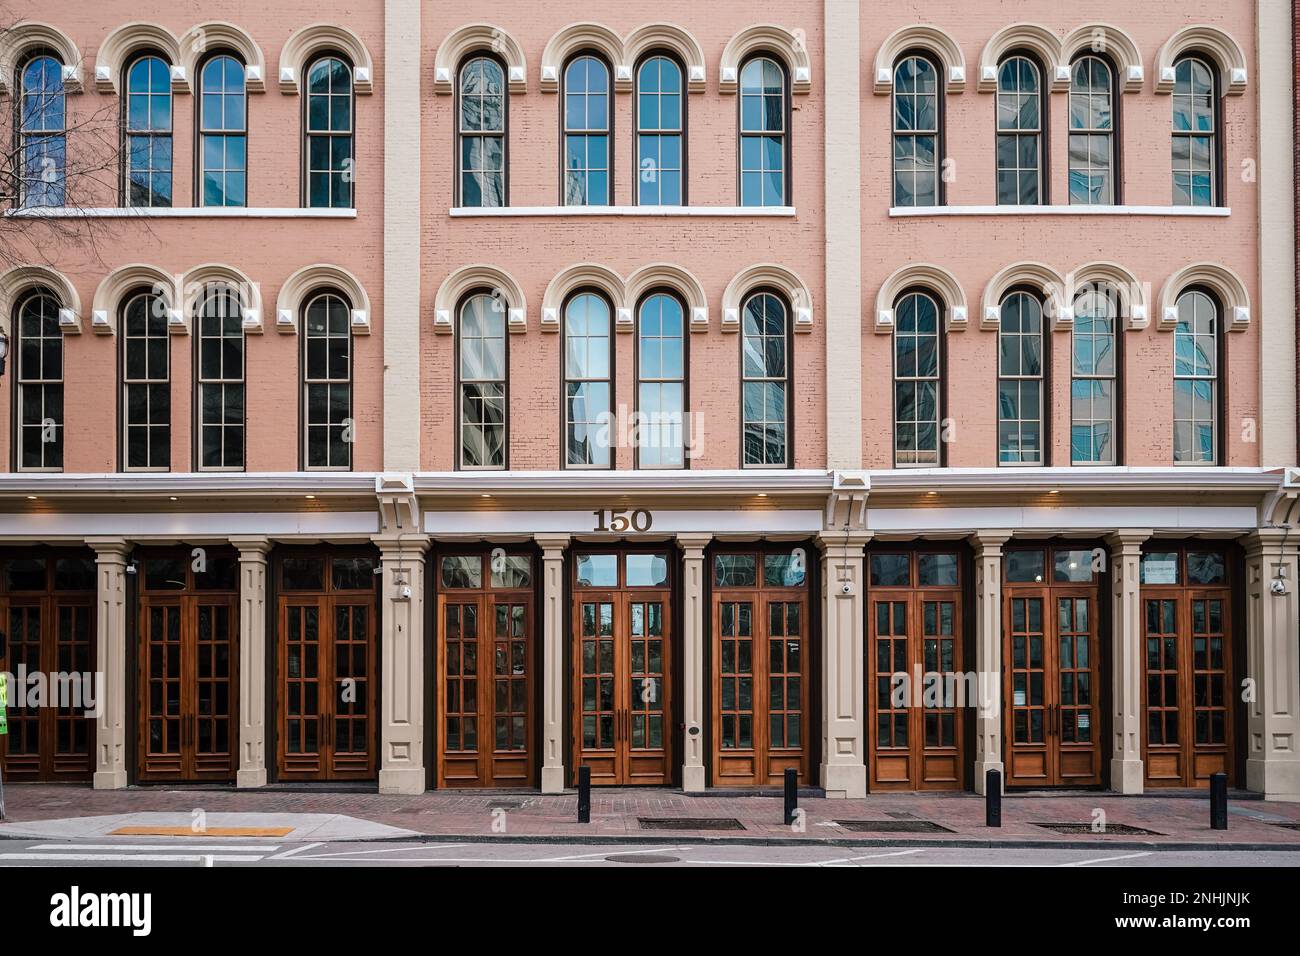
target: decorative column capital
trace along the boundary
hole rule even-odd
[[[262,536],[230,538],[230,543],[238,552],[240,562],[265,562],[267,556],[273,545],[269,538]]]
[[[533,536],[534,540],[543,553],[543,560],[558,560],[571,541],[571,537],[566,534],[538,534]]]
[[[85,539],[86,545],[96,551],[96,562],[111,563],[124,563],[126,556],[133,547],[132,543],[123,538],[117,537],[93,537]]]
[[[396,535],[379,534],[371,537],[371,542],[381,551],[381,558],[391,555],[395,558],[418,558],[422,561],[424,554],[431,548],[432,540],[429,535],[421,533],[403,533]]]
[[[1265,554],[1274,554],[1282,557],[1300,554],[1300,532],[1289,528],[1275,527],[1265,527],[1256,529],[1242,538],[1247,559]]]
[[[1013,536],[1010,529],[997,529],[995,530],[978,530],[971,533],[968,538],[974,548],[976,558],[995,558],[1001,555],[1003,545]]]
[[[874,531],[868,530],[853,530],[848,532],[840,531],[822,531],[814,541],[825,557],[861,556],[860,554],[874,537]]]
[[[1139,552],[1142,545],[1153,536],[1153,529],[1120,529],[1105,536],[1104,540],[1113,552],[1124,554],[1135,554]]]
[[[689,532],[676,534],[677,542],[687,559],[702,560],[704,551],[712,541],[712,535],[707,533]]]

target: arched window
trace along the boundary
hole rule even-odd
[[[564,308],[565,460],[566,467],[611,467],[612,394],[611,309],[607,300],[594,292],[580,292],[569,299]]]
[[[1044,202],[1045,184],[1042,143],[1044,109],[1041,74],[1038,65],[1026,56],[1011,56],[1002,62],[999,68],[997,99],[997,177],[998,203],[1006,205],[1036,205]]]
[[[787,123],[787,94],[786,71],[776,60],[765,56],[758,56],[749,60],[740,71],[740,206],[783,206],[788,204]]]
[[[1044,464],[1044,330],[1042,301],[1027,292],[1011,292],[1001,302],[999,329],[998,406],[998,444],[1000,464]]]
[[[933,62],[924,56],[911,55],[903,58],[896,67],[893,88],[893,126],[894,130],[893,161],[894,178],[893,205],[901,207],[938,205],[940,201],[938,168],[939,144],[939,94],[938,71]]]
[[[894,336],[894,425],[896,466],[940,465],[941,362],[940,349],[940,311],[935,299],[926,292],[906,292],[895,305],[896,324]]]
[[[325,56],[314,61],[307,70],[306,171],[307,206],[314,208],[350,208],[354,205],[353,186],[355,171],[353,142],[354,122],[354,105],[351,66],[338,56]]]
[[[640,305],[638,318],[637,361],[638,466],[644,468],[682,468],[685,463],[683,431],[686,407],[685,377],[686,361],[685,310],[680,299],[670,293],[656,292],[646,297]]]
[[[1217,124],[1216,109],[1217,97],[1215,72],[1204,59],[1194,56],[1185,56],[1175,63],[1175,82],[1172,98],[1172,150],[1173,204],[1179,206],[1212,206],[1218,204],[1217,175]]]
[[[58,207],[66,204],[66,125],[65,96],[61,62],[49,53],[36,53],[28,58],[19,69],[20,94],[18,108],[20,168],[18,201],[20,207]]]
[[[247,119],[244,65],[232,55],[222,54],[209,58],[201,68],[200,83],[199,178],[200,206],[243,206],[247,205],[246,158]]]
[[[789,465],[789,421],[790,417],[789,372],[789,329],[788,310],[784,301],[773,293],[761,292],[748,296],[742,310],[742,466],[747,467],[784,467]]]
[[[353,441],[350,305],[343,297],[332,292],[321,292],[310,298],[305,308],[304,327],[304,461],[307,469],[348,470],[352,462],[351,450]]]
[[[1118,406],[1117,383],[1118,349],[1117,329],[1118,301],[1114,289],[1107,287],[1089,287],[1076,296],[1072,337],[1071,392],[1071,462],[1075,465],[1117,465],[1118,442],[1116,414]]]
[[[166,470],[170,468],[170,346],[167,322],[167,302],[159,296],[147,291],[138,291],[127,298],[123,310],[122,335],[123,401],[123,459],[126,470]]]
[[[16,388],[17,392],[17,439],[16,460],[20,470],[60,470],[63,465],[64,419],[63,352],[62,332],[58,323],[59,301],[47,290],[36,290],[22,299],[17,307],[15,326],[18,332]]]
[[[683,177],[684,157],[684,107],[682,69],[675,60],[663,55],[654,55],[643,61],[637,72],[637,102],[638,175],[637,204],[642,205],[685,205],[685,189]]]
[[[196,346],[198,353],[198,399],[197,403],[199,466],[200,470],[238,470],[245,467],[245,336],[242,324],[242,307],[238,289],[225,284],[215,282],[205,290],[199,307]]]
[[[1115,105],[1113,75],[1110,65],[1100,56],[1082,56],[1073,64],[1069,97],[1069,134],[1068,147],[1070,203],[1084,205],[1110,205],[1116,202],[1114,142],[1114,123]]]
[[[1193,289],[1182,293],[1177,300],[1178,318],[1174,334],[1174,459],[1176,463],[1216,464],[1219,441],[1219,307],[1214,298],[1204,291]]]
[[[125,98],[125,118],[126,144],[124,193],[126,205],[133,207],[168,207],[172,205],[173,191],[172,152],[172,97],[169,67],[157,56],[147,53],[133,61],[127,71],[127,94]]]
[[[606,63],[592,55],[581,55],[571,60],[564,70],[564,205],[609,205],[612,199],[611,164],[611,143],[610,74]]]
[[[459,467],[463,469],[497,469],[506,467],[507,431],[507,362],[506,311],[502,300],[484,291],[468,296],[461,305],[458,326],[458,377]]]
[[[478,56],[465,62],[460,71],[458,93],[459,166],[458,205],[466,207],[501,207],[507,204],[506,181],[506,159],[507,89],[502,66],[494,57]]]

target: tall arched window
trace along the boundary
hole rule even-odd
[[[1107,287],[1089,287],[1076,296],[1072,337],[1071,398],[1071,462],[1075,465],[1117,465],[1118,440],[1116,414],[1118,406],[1117,383],[1118,350],[1117,327],[1118,303],[1114,289]]]
[[[1070,203],[1084,205],[1110,205],[1116,202],[1116,184],[1114,176],[1114,121],[1115,105],[1113,75],[1110,65],[1102,57],[1090,55],[1081,57],[1073,63],[1069,99],[1069,134],[1068,147]]]
[[[304,460],[307,469],[348,470],[352,462],[351,450],[353,441],[350,305],[342,296],[332,292],[321,292],[308,300],[304,313]]]
[[[19,68],[20,95],[18,107],[19,189],[18,204],[22,207],[58,207],[66,204],[66,127],[65,96],[61,62],[51,54],[41,52],[31,55]]]
[[[238,289],[225,284],[214,283],[205,290],[199,308],[196,346],[198,353],[198,399],[197,403],[199,466],[200,470],[238,470],[245,467],[245,338],[242,323],[242,307]]]
[[[172,100],[170,72],[165,62],[156,55],[146,54],[133,61],[127,70],[127,94],[124,101],[126,146],[124,191],[126,205],[133,207],[170,207],[173,199]]]
[[[940,311],[935,299],[925,292],[908,292],[900,298],[895,307],[896,323],[894,337],[894,425],[896,466],[940,465],[941,359],[940,352]]]
[[[478,292],[466,298],[460,308],[458,328],[458,377],[459,467],[463,469],[498,469],[506,466],[507,432],[507,361],[506,312],[503,300],[485,292]]]
[[[247,204],[246,158],[247,121],[244,65],[231,54],[219,54],[205,61],[200,73],[199,172],[200,206],[243,206]]]
[[[1176,463],[1216,464],[1219,441],[1219,307],[1214,298],[1204,291],[1194,289],[1182,292],[1177,301],[1178,318],[1174,334],[1174,459]]]
[[[740,75],[740,206],[783,206],[788,204],[787,133],[787,94],[786,71],[776,60],[765,56],[751,58],[742,68]]]
[[[663,55],[654,55],[643,61],[637,72],[637,108],[638,170],[637,204],[642,205],[685,205],[685,189],[683,176],[684,156],[684,107],[682,69],[675,60]]]
[[[939,88],[937,67],[925,56],[910,55],[903,58],[896,67],[894,77],[893,126],[894,130],[893,161],[894,178],[893,205],[901,207],[938,205],[940,201],[938,167],[939,145]]]
[[[506,205],[507,91],[503,68],[494,57],[477,56],[463,63],[459,75],[458,98],[459,162],[458,205],[466,207],[500,207]]]
[[[17,307],[15,326],[18,332],[16,388],[17,392],[17,447],[15,457],[19,470],[60,470],[63,465],[64,419],[63,349],[62,332],[58,323],[59,301],[47,290],[36,290],[22,299]]]
[[[1042,142],[1044,105],[1042,98],[1042,80],[1038,65],[1026,56],[1011,56],[1002,62],[999,68],[997,96],[997,145],[996,150],[998,203],[1006,205],[1036,205],[1044,202],[1045,184]]]
[[[1001,302],[999,329],[998,430],[999,464],[1042,464],[1044,460],[1044,330],[1042,301],[1027,292],[1011,292]]]
[[[658,291],[646,297],[641,303],[638,317],[637,360],[638,466],[644,468],[681,468],[685,463],[683,430],[686,410],[685,376],[686,362],[685,309],[676,295]]]
[[[1215,72],[1206,61],[1196,56],[1185,56],[1175,63],[1175,82],[1172,99],[1172,150],[1173,204],[1179,206],[1212,206],[1219,203],[1217,184],[1217,126],[1216,109],[1217,97]]]
[[[170,468],[170,346],[167,322],[167,302],[159,296],[143,290],[128,296],[123,309],[122,363],[123,373],[122,429],[123,457],[126,470],[166,470]]]
[[[612,197],[611,166],[611,138],[612,114],[610,107],[610,70],[603,61],[592,55],[581,55],[571,60],[564,70],[564,205],[610,205]]]
[[[790,397],[789,392],[789,319],[785,302],[773,293],[761,292],[748,296],[742,310],[742,465],[746,467],[784,467],[790,464],[789,445]]]
[[[592,292],[581,292],[569,298],[564,309],[564,379],[565,463],[567,467],[611,467],[612,394],[611,309],[606,298]]]
[[[353,186],[355,171],[353,142],[354,122],[354,105],[351,66],[338,56],[325,56],[314,61],[307,70],[306,125],[306,146],[305,150],[307,206],[315,208],[350,208],[354,205]]]

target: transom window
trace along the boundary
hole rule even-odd
[[[1175,63],[1175,82],[1172,99],[1172,152],[1173,204],[1181,206],[1212,206],[1217,203],[1216,188],[1216,88],[1215,73],[1205,61],[1196,57],[1184,57]]]
[[[1005,297],[1001,305],[999,326],[998,439],[1000,464],[1043,464],[1043,394],[1044,376],[1043,353],[1043,311],[1041,301],[1028,293],[1014,292]]]
[[[167,302],[159,296],[148,292],[139,292],[128,298],[123,311],[123,439],[126,470],[167,470],[170,466],[170,353],[167,322]]]
[[[204,470],[239,470],[245,466],[245,335],[243,330],[241,301],[237,289],[217,282],[205,290],[198,314],[198,412],[200,468]]]
[[[567,467],[609,467],[611,463],[610,448],[612,381],[611,369],[610,306],[602,296],[591,292],[582,292],[569,299],[564,309],[565,463]]]
[[[590,55],[583,55],[572,60],[564,71],[564,205],[610,205],[612,193],[610,170],[610,141],[611,119],[609,69],[602,60]]]
[[[939,308],[931,296],[922,292],[904,294],[895,307],[896,323],[894,338],[894,410],[895,462],[898,466],[939,465],[940,367]]]
[[[786,76],[784,68],[772,58],[755,56],[742,67],[740,79],[740,205],[745,206],[787,206],[786,125]]]
[[[304,405],[305,411],[304,458],[307,468],[342,470],[350,469],[354,424],[351,416],[352,384],[350,305],[339,294],[321,293],[310,299],[305,310],[304,333]]]
[[[1076,465],[1094,464],[1109,465],[1116,464],[1116,408],[1117,326],[1118,304],[1115,291],[1108,287],[1090,287],[1076,296],[1072,340],[1071,423],[1071,462]]]
[[[127,70],[127,95],[125,99],[125,126],[126,132],[125,195],[126,205],[133,207],[168,207],[172,205],[173,187],[172,93],[169,67],[158,56],[146,55],[135,60]]]
[[[44,290],[31,293],[21,301],[17,310],[18,349],[17,358],[17,429],[18,447],[16,457],[19,468],[25,470],[60,470],[63,465],[64,417],[63,352],[62,332],[58,323],[59,301]]]
[[[467,298],[461,306],[459,328],[459,429],[460,465],[462,469],[505,468],[507,440],[506,381],[506,313],[504,301],[486,293],[477,293]]]
[[[245,75],[243,64],[232,56],[223,54],[211,58],[202,66],[200,83],[200,182],[202,206],[243,206],[247,205],[246,184],[246,137],[247,129]]]
[[[328,56],[313,61],[307,72],[307,140],[305,153],[307,166],[307,206],[312,207],[350,208],[354,205],[353,188],[355,166],[353,153],[354,103],[352,92],[352,72],[348,63],[338,57]]]
[[[63,64],[53,56],[41,53],[30,57],[19,70],[21,89],[18,106],[19,194],[19,207],[58,207],[66,204],[66,127],[65,94],[62,72]]]
[[[1003,61],[999,68],[997,97],[997,173],[998,203],[1008,205],[1034,205],[1042,203],[1042,114],[1041,77],[1037,65],[1026,56],[1014,56]]]
[[[683,134],[684,124],[681,68],[674,60],[658,54],[645,60],[638,69],[637,108],[638,150],[638,175],[637,202],[641,205],[680,205],[684,203],[683,166]]]
[[[671,294],[661,292],[646,296],[639,309],[637,352],[637,412],[638,466],[645,468],[679,468],[684,466],[685,368],[685,313],[680,300]]]
[[[479,56],[465,62],[460,71],[459,94],[459,205],[467,207],[500,207],[506,205],[505,171],[506,167],[506,147],[507,95],[503,68],[493,57]]]
[[[1182,293],[1177,302],[1178,318],[1174,334],[1174,460],[1179,463],[1214,464],[1217,460],[1219,383],[1219,317],[1217,304],[1206,292],[1192,290]]]
[[[901,207],[938,205],[939,199],[938,175],[939,101],[937,70],[928,57],[907,56],[895,68],[893,122],[894,132],[893,155],[894,182],[893,205]]]
[[[1085,205],[1109,205],[1115,202],[1113,135],[1114,130],[1112,71],[1106,61],[1096,56],[1084,56],[1073,64],[1069,103],[1069,163],[1070,203]]]
[[[747,299],[742,310],[742,464],[746,467],[783,467],[789,464],[788,438],[789,414],[788,310],[783,300],[772,293],[755,293]]]

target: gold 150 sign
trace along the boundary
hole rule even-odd
[[[592,512],[597,520],[593,530],[599,532],[611,532],[621,533],[629,531],[646,532],[652,527],[653,517],[650,511],[643,509],[632,510],[624,509],[602,509]]]

